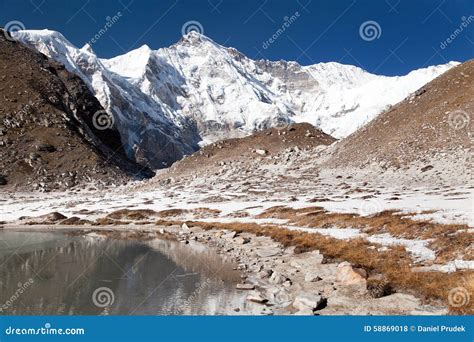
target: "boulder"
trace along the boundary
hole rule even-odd
[[[288,279],[280,273],[278,272],[273,272],[270,277],[269,279],[269,283],[278,285],[283,283]]]
[[[297,269],[301,269],[302,267],[302,265],[300,261],[295,260],[291,260],[289,264],[290,264],[290,266],[295,268]]]
[[[265,248],[260,248],[256,250],[257,255],[262,258],[265,258],[274,256],[279,254],[280,253],[280,249],[279,248],[267,247],[263,247]]]
[[[347,262],[343,262],[337,266],[336,281],[343,285],[366,284],[367,273],[364,269],[351,267],[351,264]]]
[[[67,217],[64,215],[58,212],[54,212],[38,217],[44,220],[46,222],[55,222],[66,219]]]
[[[293,307],[299,310],[316,310],[322,305],[326,302],[326,299],[319,295],[312,294],[308,293],[303,293],[305,294],[299,294],[295,299],[293,302]]]
[[[242,237],[240,236],[234,239],[235,243],[243,245],[244,244],[250,243],[251,239],[247,237]]]
[[[233,231],[231,232],[230,232],[222,236],[223,238],[230,239],[234,239],[237,235],[237,233]]]

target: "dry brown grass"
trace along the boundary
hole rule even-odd
[[[278,206],[270,208],[257,217],[262,218],[273,218],[286,219],[292,224],[304,227],[321,228],[337,227],[344,228],[359,228],[368,234],[389,233],[395,237],[410,239],[431,239],[435,240],[429,245],[437,252],[437,257],[436,262],[440,263],[460,258],[467,260],[474,260],[473,250],[468,248],[474,244],[474,238],[473,234],[467,233],[468,226],[464,224],[441,224],[428,221],[417,221],[405,216],[408,214],[402,214],[397,211],[388,210],[369,216],[362,216],[350,213],[332,213],[327,211],[320,207],[311,207],[300,209],[295,209],[287,207]]]
[[[386,251],[377,251],[376,246],[362,239],[340,240],[314,233],[297,232],[274,226],[261,226],[257,224],[231,223],[218,223],[186,222],[191,226],[198,226],[204,229],[225,229],[240,232],[246,232],[270,237],[286,246],[296,246],[298,251],[319,250],[325,257],[337,260],[346,260],[357,266],[366,269],[369,274],[383,274],[395,289],[407,291],[421,296],[427,301],[441,301],[448,305],[448,296],[450,289],[461,286],[466,286],[466,279],[473,279],[474,272],[441,273],[437,272],[415,272],[411,270],[412,259],[402,246],[394,247]],[[451,313],[464,314],[474,314],[474,302],[473,301],[460,308],[450,307]],[[468,288],[473,294],[474,286],[472,281]]]
[[[92,221],[88,220],[80,219],[79,217],[73,216],[59,222],[60,225],[88,225],[92,224]]]
[[[112,212],[105,217],[110,219],[117,220],[124,219],[131,220],[141,220],[148,219],[153,216],[156,216],[157,214],[154,210],[146,209],[123,209]]]
[[[217,209],[203,208],[205,207],[201,208],[196,208],[191,210],[192,214],[197,218],[202,218],[217,217],[220,215],[221,211]]]
[[[113,219],[106,217],[102,217],[104,218],[99,218],[95,220],[92,224],[94,226],[98,226],[117,225],[127,225],[131,223],[130,221],[122,221],[114,219]]]
[[[176,217],[184,215],[189,212],[187,211],[189,210],[181,209],[165,209],[167,210],[162,210],[158,212],[157,211],[157,216],[160,217],[164,218],[169,217]]]
[[[448,304],[448,295],[450,290],[460,286],[466,288],[474,298],[474,271],[457,272],[448,274],[437,272],[412,272],[413,260],[402,246],[392,247],[385,251],[377,251],[378,246],[363,239],[340,240],[315,233],[292,231],[276,226],[264,226],[254,223],[208,223],[196,221],[187,221],[188,226],[198,226],[204,229],[224,229],[239,232],[246,232],[270,237],[286,246],[296,246],[295,252],[318,250],[328,259],[346,260],[358,267],[362,267],[370,274],[383,274],[393,288],[411,292],[431,301],[441,301]],[[437,251],[439,262],[448,261],[464,252],[464,259],[473,259],[472,244],[472,234],[467,233],[465,225],[444,225],[427,222],[418,222],[392,211],[387,211],[368,217],[362,217],[355,214],[346,214],[330,213],[319,207],[296,209],[285,207],[273,207],[263,213],[259,218],[280,218],[289,220],[293,224],[310,227],[355,227],[369,233],[388,232],[395,236],[407,238],[429,238],[434,239],[430,247]],[[182,209],[172,209],[161,212],[132,210],[120,210],[95,221],[94,225],[116,225],[129,224],[131,221],[120,221],[121,218],[143,220],[144,215],[151,215],[171,218],[190,212]],[[474,314],[474,300],[461,308],[450,307],[451,312],[458,314]],[[153,223],[159,226],[181,225],[184,221],[160,219]],[[206,208],[199,208],[198,212],[218,215],[218,211],[213,211]]]
[[[149,209],[123,209],[115,211],[111,213],[106,216],[107,219],[118,220],[129,220],[133,221],[148,220],[153,217],[166,218],[171,218],[183,216],[189,214],[193,215],[196,218],[217,217],[221,212],[220,210],[201,207],[203,208],[187,209],[180,209],[176,208],[163,210],[157,212],[153,210]]]

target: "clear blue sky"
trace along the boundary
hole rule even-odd
[[[474,0],[331,0],[327,1],[309,0],[261,0],[122,0],[118,1],[104,0],[77,1],[71,0],[0,0],[0,27],[14,20],[20,21],[28,29],[39,29],[46,28],[62,32],[71,42],[80,47],[100,31],[105,25],[108,17],[121,13],[121,17],[93,44],[93,48],[100,57],[112,57],[146,44],[155,49],[173,44],[180,39],[183,25],[189,21],[199,21],[206,35],[221,44],[234,47],[252,58],[295,60],[304,65],[320,62],[334,61],[357,65],[371,72],[388,75],[400,75],[424,66],[445,63],[452,60],[465,61],[474,57]],[[375,21],[376,38],[372,40],[361,39],[360,26],[367,21]],[[293,15],[292,23],[265,49],[263,45]],[[454,33],[456,38],[443,49],[440,45]],[[466,25],[461,33],[455,34],[464,21]]]

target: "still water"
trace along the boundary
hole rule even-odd
[[[40,232],[0,231],[0,314],[7,315],[188,315],[202,314],[207,315],[238,313],[233,309],[240,308],[239,314],[246,314],[246,308],[242,306],[245,294],[234,289],[239,275],[213,251],[194,243],[187,245],[174,241],[155,239],[149,241],[109,239],[99,235],[74,236],[63,232]]]

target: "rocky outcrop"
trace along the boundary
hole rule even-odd
[[[119,134],[114,127],[100,127],[97,114],[106,114],[97,99],[93,96],[84,82],[77,76],[69,72],[59,63],[11,39],[6,38],[3,31],[0,31],[0,165],[3,179],[0,183],[5,188],[17,187],[47,191],[59,189],[69,189],[77,185],[88,184],[92,187],[124,183],[130,179],[153,175],[150,171],[127,159]]]

